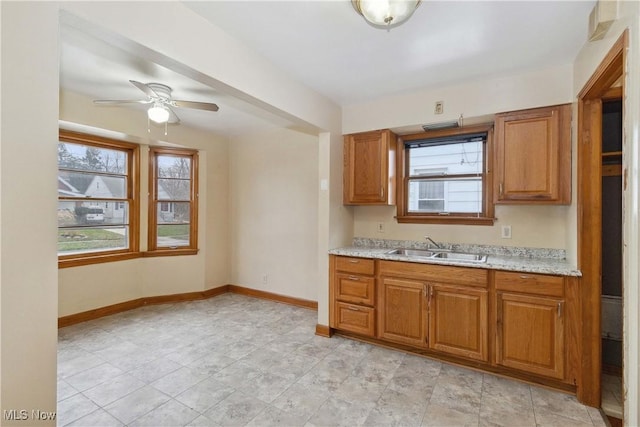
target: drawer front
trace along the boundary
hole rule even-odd
[[[354,257],[336,257],[336,270],[343,272],[369,275],[373,275],[375,270],[375,263],[373,259],[360,258]]]
[[[336,319],[337,323],[336,328],[341,330],[348,331],[374,337],[375,335],[375,311],[373,308],[339,302],[336,302]]]
[[[336,299],[344,302],[348,302],[373,306],[374,304],[374,299],[375,279],[372,277],[341,273],[337,273],[337,284]]]
[[[379,261],[379,274],[383,276],[396,277],[403,277],[421,280],[427,282],[434,282],[448,284],[474,286],[486,288],[488,284],[488,271],[484,269],[453,266],[392,261]]]
[[[528,273],[506,272],[495,272],[495,282],[496,290],[517,292],[542,295],[562,297],[564,294],[564,278],[560,276],[554,276]]]

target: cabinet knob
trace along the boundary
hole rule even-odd
[[[352,306],[348,306],[347,308],[352,311],[360,311],[360,309],[356,307]]]
[[[352,260],[354,259],[348,261],[353,264],[359,263],[359,260]]]
[[[359,277],[355,276],[349,276],[349,278],[348,276],[349,280],[355,281],[359,281]]]
[[[504,183],[500,182],[499,187],[499,196],[502,197],[503,195],[503,184]]]

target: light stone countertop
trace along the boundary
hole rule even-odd
[[[534,273],[580,277],[582,272],[565,260],[563,250],[528,248],[515,248],[479,245],[454,245],[447,244],[443,246],[454,251],[487,254],[487,261],[483,263],[469,262],[441,259],[434,259],[418,258],[388,253],[391,249],[400,248],[426,249],[425,245],[421,242],[381,240],[354,238],[353,246],[331,249],[328,254],[354,257],[431,264],[447,265],[530,273]]]

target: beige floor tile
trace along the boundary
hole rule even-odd
[[[572,396],[430,359],[336,336],[329,338],[315,336],[316,311],[233,294],[226,294],[208,300],[145,307],[61,329],[59,335],[58,387],[59,391],[58,416],[60,425],[154,425],[227,426],[231,425],[382,426],[492,426],[575,425],[604,426],[599,411],[583,406]],[[606,385],[613,398],[618,386],[610,380]]]

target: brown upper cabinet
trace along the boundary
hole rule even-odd
[[[562,105],[497,114],[495,122],[495,150],[494,201],[500,204],[570,204],[571,200],[571,104]]]
[[[389,130],[379,130],[363,133],[344,135],[344,174],[343,203],[353,205],[395,205],[395,163],[396,135]]]

